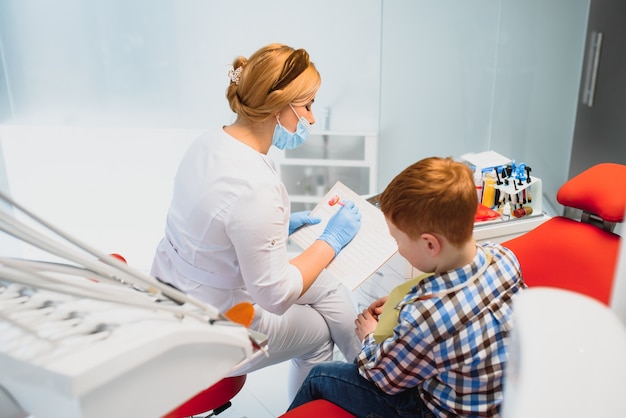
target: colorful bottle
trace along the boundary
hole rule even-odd
[[[514,217],[519,218],[529,215],[533,213],[533,208],[530,206],[523,206],[522,208],[516,209],[512,213]]]
[[[476,188],[477,193],[478,203],[482,203],[483,187],[483,178],[481,173],[479,172],[475,172],[474,175],[474,180]]]
[[[494,177],[489,173],[484,180],[484,186],[483,193],[482,204],[492,209],[495,204],[495,189],[496,181]]]

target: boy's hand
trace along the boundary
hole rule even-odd
[[[377,317],[375,318],[370,312],[368,307],[368,309],[364,309],[362,313],[358,314],[355,323],[355,332],[358,338],[362,341],[367,335],[371,333],[375,330],[378,323]]]
[[[378,320],[378,316],[382,313],[383,309],[383,305],[384,305],[388,298],[388,296],[383,296],[372,303],[367,309],[367,310],[371,315],[373,317],[377,320]]]

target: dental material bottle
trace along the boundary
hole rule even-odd
[[[496,181],[494,177],[489,173],[484,180],[484,186],[483,193],[482,204],[492,209],[495,204],[495,189]]]

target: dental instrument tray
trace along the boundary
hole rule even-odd
[[[133,269],[117,258],[89,247],[32,214],[4,195],[0,194],[11,210],[26,214],[38,227],[32,227],[6,210],[0,210],[0,229],[24,244],[35,246],[52,255],[55,261],[0,257],[0,393],[0,405],[6,405],[9,398],[23,416],[80,418],[93,418],[118,416],[149,417],[162,416],[231,372],[239,365],[266,351],[267,338],[230,320],[216,309]]]

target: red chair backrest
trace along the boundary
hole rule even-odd
[[[529,286],[546,286],[570,290],[590,296],[609,305],[619,252],[620,236],[594,225],[563,217],[556,216],[520,237],[501,243],[513,251],[520,262],[524,279]],[[626,165],[603,163],[592,167],[565,183],[557,194],[557,200],[563,205],[592,213],[609,222],[623,222],[626,206]]]
[[[609,304],[616,268],[620,237],[595,226],[563,217],[556,217],[551,219],[524,235],[502,243],[502,245],[512,250],[520,262],[524,279],[528,286],[545,286],[566,289],[590,296],[607,305]]]

